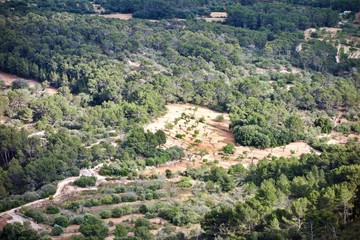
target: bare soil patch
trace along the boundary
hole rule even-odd
[[[125,20],[129,20],[133,18],[133,14],[125,14],[119,13],[116,13],[112,14],[104,14],[98,15],[105,18],[112,18]]]
[[[227,18],[227,13],[225,12],[211,12],[210,16],[213,18]]]
[[[344,50],[345,53],[348,54],[348,58],[351,58],[356,59],[360,58],[360,48],[352,47],[356,50],[354,51],[350,51],[350,48],[353,48],[350,46],[343,46]]]
[[[280,157],[300,156],[302,154],[309,153],[313,150],[307,143],[301,142],[295,142],[282,147],[263,149],[258,149],[242,146],[236,146],[236,151],[234,155],[225,156],[222,152],[222,147],[229,143],[235,143],[232,133],[229,129],[230,120],[228,114],[224,113],[220,113],[206,108],[188,104],[167,104],[168,111],[165,115],[157,119],[144,128],[154,132],[159,129],[164,131],[167,135],[167,142],[164,147],[179,146],[186,150],[186,157],[180,160],[182,161],[171,162],[163,166],[155,168],[149,168],[143,173],[148,174],[154,173],[161,174],[167,169],[174,171],[185,171],[189,166],[198,167],[204,164],[203,159],[210,161],[218,160],[218,165],[227,168],[234,164],[241,163],[247,166],[252,163],[256,164],[260,160],[269,155]],[[220,122],[215,119],[221,114],[224,119]],[[182,140],[175,136],[178,134],[183,135]],[[191,117],[185,119],[181,117],[186,115]],[[194,136],[196,130],[199,133]],[[198,121],[203,118],[203,122]],[[168,127],[172,124],[172,128]]]
[[[6,86],[10,86],[15,80],[23,79],[23,80],[27,81],[30,87],[33,88],[37,85],[40,85],[40,83],[36,81],[29,79],[25,79],[13,74],[11,74],[0,71],[0,80],[3,80]],[[46,87],[45,90],[46,93],[51,94],[55,94],[59,91],[55,88],[51,87]]]
[[[227,20],[224,18],[217,18],[211,17],[213,18],[201,18],[203,19],[207,22],[224,22]]]
[[[336,37],[337,32],[342,30],[341,28],[327,27],[319,28],[320,32],[324,30],[326,31],[326,35],[328,35],[332,38]],[[311,34],[312,32],[316,32],[318,30],[315,28],[309,28],[304,31],[304,35],[305,39],[307,39],[311,38]],[[322,38],[318,38],[319,40],[323,40]]]

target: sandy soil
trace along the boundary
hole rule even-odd
[[[213,18],[227,18],[227,13],[225,12],[211,12],[210,16]]]
[[[113,18],[125,20],[129,20],[132,19],[132,14],[125,14],[119,13],[116,13],[112,14],[104,14],[98,15],[105,18]]]
[[[24,78],[22,78],[17,76],[16,75],[7,73],[0,71],[0,80],[2,80],[4,81],[6,86],[10,86],[12,82],[19,79],[23,79]],[[36,85],[40,85],[40,83],[36,81],[29,79],[24,79],[25,80],[27,81],[30,87],[34,88]],[[55,94],[58,92],[56,88],[51,87],[47,87],[45,90],[46,93],[51,94]]]
[[[358,138],[358,141],[357,141],[360,145],[360,139],[358,134],[350,134],[346,136],[342,134],[335,131],[333,131],[329,134],[323,134],[317,137],[320,139],[323,138],[327,137],[325,138],[331,139],[326,143],[331,144],[338,144],[342,145],[347,143],[350,137],[351,138]]]

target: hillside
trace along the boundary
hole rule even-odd
[[[0,239],[160,239],[354,239],[359,222],[360,200],[359,190],[360,184],[360,116],[359,1],[338,1],[237,1],[99,0],[95,1],[83,0],[69,1],[9,0],[0,3]]]

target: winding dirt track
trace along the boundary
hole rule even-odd
[[[7,211],[0,214],[0,220],[6,220],[7,223],[19,222],[23,224],[25,222],[30,222],[31,227],[37,231],[49,228],[45,225],[36,223],[36,222],[29,218],[24,217],[24,216],[19,214],[19,210],[24,207],[38,206],[51,200],[48,198],[38,200],[34,201],[13,209]],[[52,201],[56,202],[61,200],[65,187],[70,185],[78,178],[83,175],[88,175],[87,172],[92,175],[97,177],[97,185],[102,181],[104,181],[105,177],[98,175],[98,171],[104,163],[102,163],[91,169],[85,169],[81,170],[79,176],[67,178],[61,181],[57,184],[57,188],[55,193],[53,196]],[[77,189],[80,190],[91,190],[92,188]]]

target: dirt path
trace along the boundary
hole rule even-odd
[[[0,221],[5,219],[7,223],[19,222],[22,223],[26,222],[30,222],[31,227],[36,230],[43,230],[49,228],[45,225],[36,223],[32,219],[24,217],[19,214],[19,210],[24,207],[40,206],[46,203],[51,200],[48,198],[43,198],[45,199],[40,199],[23,205],[19,207],[0,213]],[[58,183],[56,191],[53,196],[52,201],[57,202],[61,201],[62,197],[68,193],[64,191],[67,187],[82,175],[89,175],[89,174],[97,177],[97,185],[98,185],[105,180],[105,177],[99,175],[98,170],[102,167],[103,163],[102,163],[91,169],[81,169],[79,176],[75,177],[70,177],[63,180]],[[75,190],[80,191],[87,190],[91,190],[94,188],[78,188]]]
[[[11,74],[0,71],[0,80],[3,80],[6,86],[10,86],[15,80],[22,79],[28,82],[29,86],[32,88],[33,88],[37,85],[42,85],[38,82],[30,79],[25,79],[13,74]],[[59,91],[55,88],[51,87],[46,87],[45,90],[45,92],[52,95],[57,93]]]
[[[342,46],[340,42],[339,43],[337,47],[337,54],[335,58],[336,58],[336,62],[339,63],[340,63],[341,59],[340,52]]]
[[[133,14],[125,14],[119,13],[116,13],[112,14],[105,14],[97,15],[105,18],[112,18],[125,20],[129,20],[133,18]]]

